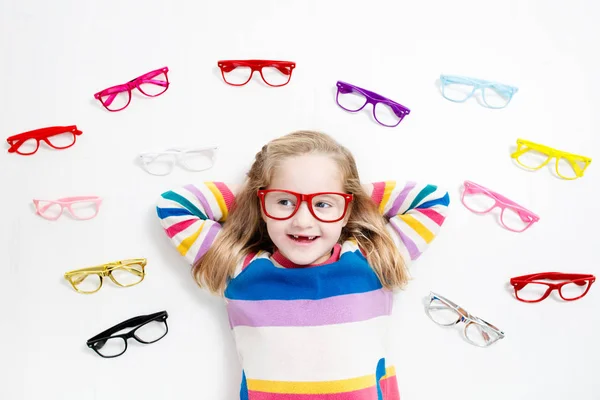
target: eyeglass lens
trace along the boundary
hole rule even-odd
[[[281,86],[285,84],[290,80],[291,74],[291,67],[274,66],[263,66],[260,70],[262,77],[267,84],[274,86]],[[252,74],[252,68],[248,66],[235,66],[229,71],[223,70],[223,77],[227,83],[235,85],[241,85],[246,83],[249,81]]]

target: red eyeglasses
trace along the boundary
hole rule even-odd
[[[310,213],[318,220],[322,222],[330,223],[339,221],[343,219],[347,211],[349,205],[353,198],[352,194],[332,192],[322,192],[310,194],[302,194],[285,190],[258,190],[257,194],[261,201],[263,211],[269,218],[277,220],[285,220],[291,218],[298,210],[302,202],[306,201]]]
[[[541,301],[548,297],[553,290],[558,290],[560,296],[563,300],[570,301],[578,299],[586,295],[592,285],[595,281],[595,276],[590,274],[577,274],[553,272],[544,272],[542,273],[532,274],[511,278],[510,283],[514,288],[516,298],[521,301],[531,303]],[[565,282],[557,283],[543,282],[546,280],[560,280]]]
[[[70,126],[56,126],[37,129],[12,136],[6,139],[8,143],[11,147],[8,150],[9,153],[17,153],[21,155],[32,155],[38,150],[40,141],[43,141],[54,149],[65,149],[74,145],[76,141],[76,136],[81,135],[82,131],[78,130],[76,125]]]
[[[249,82],[254,72],[258,71],[266,84],[273,87],[278,87],[286,85],[289,81],[291,77],[292,71],[295,67],[295,63],[287,61],[257,60],[222,60],[217,63],[221,70],[224,81],[228,84],[234,86],[242,86]]]

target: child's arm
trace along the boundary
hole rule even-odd
[[[221,228],[221,223],[225,222],[235,200],[237,185],[227,185],[221,182],[207,182],[197,185],[191,184],[163,193],[157,203],[157,214],[166,233],[182,256],[192,265],[207,252]]]
[[[365,185],[365,188],[388,222],[386,227],[407,264],[416,259],[424,252],[437,234],[446,217],[450,200],[448,192],[430,184],[420,184],[413,182],[388,181]]]

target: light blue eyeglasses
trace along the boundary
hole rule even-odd
[[[449,75],[440,75],[442,94],[448,100],[461,103],[473,96],[478,89],[481,89],[482,95],[482,100],[481,105],[493,109],[500,109],[506,107],[511,100],[513,95],[518,91],[518,88],[511,86],[495,82],[479,79]]]

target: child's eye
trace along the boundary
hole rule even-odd
[[[318,208],[327,208],[332,207],[332,205],[324,202],[316,202],[314,206]]]
[[[283,200],[279,200],[277,204],[279,205],[293,207],[294,205],[292,201],[287,199],[281,199]]]

